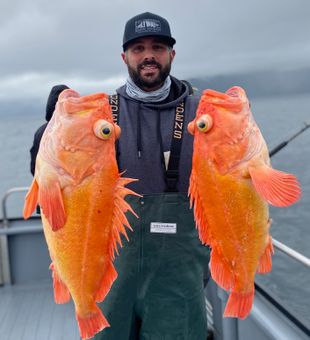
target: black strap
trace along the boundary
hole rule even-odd
[[[112,94],[114,95],[109,95],[109,102],[111,109],[113,118],[113,122],[116,124],[119,124],[119,95],[117,94]],[[119,140],[116,140],[115,145],[117,162],[119,166],[119,157],[120,153],[119,148]]]
[[[114,123],[118,124],[119,122],[119,95],[117,94],[112,94],[114,95],[109,95],[109,103],[111,107],[113,119]]]
[[[170,156],[168,166],[166,173],[166,186],[167,184],[166,192],[177,192],[177,185],[179,174],[179,166],[181,150],[183,133],[184,129],[184,122],[185,104],[184,100],[176,107],[175,114],[174,125],[172,138],[170,152]]]
[[[173,134],[170,151],[170,156],[168,166],[166,173],[166,186],[167,184],[166,192],[177,192],[177,185],[179,174],[179,166],[183,134],[184,130],[185,101],[183,99],[177,107],[176,106]],[[185,80],[181,80],[181,82],[185,83],[189,90],[189,95],[193,95],[194,91],[192,86],[189,82]]]

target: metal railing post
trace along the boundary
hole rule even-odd
[[[8,245],[8,239],[7,235],[5,231],[9,229],[9,222],[7,214],[7,209],[6,205],[7,199],[12,193],[21,192],[26,192],[28,189],[28,187],[20,187],[16,188],[12,188],[6,192],[2,199],[2,214],[3,218],[2,223],[0,226],[2,232],[3,232],[0,236],[0,271],[1,269],[0,278],[0,285],[7,284],[11,284],[11,278],[10,261]]]

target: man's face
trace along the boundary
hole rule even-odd
[[[171,65],[175,55],[175,51],[167,46],[163,41],[155,37],[147,37],[135,40],[132,44],[130,44],[125,53],[122,53],[122,57],[128,68],[129,75],[133,79],[134,83],[146,92],[153,91],[161,87],[163,83],[169,74],[170,73]]]

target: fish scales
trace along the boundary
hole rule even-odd
[[[254,294],[254,278],[256,272],[263,273],[269,272],[272,266],[271,257],[273,253],[272,241],[269,233],[270,221],[268,203],[278,206],[287,206],[297,201],[301,192],[297,179],[292,175],[272,169],[266,144],[252,116],[249,103],[244,90],[239,87],[234,87],[223,93],[212,90],[207,90],[203,92],[196,114],[196,118],[188,125],[188,130],[194,137],[193,165],[190,180],[189,195],[201,241],[211,247],[211,258],[210,262],[211,274],[218,285],[230,292],[229,298],[224,312],[224,316],[244,318],[251,312]]]
[[[105,183],[107,179],[104,173],[94,181],[86,183],[73,193],[68,195],[64,194],[64,206],[68,216],[65,228],[61,228],[57,233],[54,233],[47,220],[42,215],[45,235],[51,251],[51,255],[55,263],[62,262],[61,266],[56,266],[58,273],[62,278],[64,282],[68,282],[67,286],[73,297],[78,296],[83,297],[82,301],[77,301],[76,306],[83,302],[89,305],[88,308],[80,308],[81,311],[90,309],[93,305],[93,297],[87,298],[84,292],[90,291],[94,292],[99,290],[101,282],[109,264],[110,259],[102,254],[102,249],[109,249],[110,241],[112,239],[113,203],[113,187],[106,187],[99,190],[106,191],[97,196],[93,194],[99,186],[98,183]],[[81,212],[76,214],[77,208]]]
[[[119,137],[120,129],[113,121],[112,114],[106,94],[100,93],[82,97],[74,90],[65,90],[60,95],[54,114],[43,135],[38,154],[34,179],[26,197],[24,209],[24,217],[29,218],[38,203],[40,205],[44,232],[52,262],[51,266],[53,281],[55,303],[65,303],[73,299],[81,336],[84,340],[90,338],[109,324],[96,304],[104,300],[117,276],[113,263],[115,253],[122,244],[120,234],[124,234],[128,238],[125,227],[130,228],[125,214],[128,210],[135,214],[124,198],[127,194],[138,195],[124,186],[136,180],[122,177],[118,170],[115,152],[115,140]]]
[[[253,280],[257,265],[256,253],[262,255],[266,245],[268,229],[266,221],[269,219],[267,205],[252,188],[246,180],[239,180],[231,175],[222,176],[211,166],[208,172],[206,165],[204,168],[205,179],[200,191],[202,197],[207,197],[202,202],[208,223],[209,242],[226,261],[235,263],[235,268],[245,264],[242,257],[246,255],[248,264],[251,268],[252,278]],[[250,206],[247,202],[252,202]]]

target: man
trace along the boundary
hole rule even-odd
[[[191,166],[193,140],[185,128],[195,115],[198,99],[190,95],[189,86],[169,74],[175,55],[174,45],[176,41],[171,35],[170,28],[167,20],[157,15],[147,12],[134,17],[127,22],[124,33],[122,58],[128,69],[129,76],[126,84],[117,90],[117,96],[113,96],[111,103],[122,132],[117,148],[120,172],[126,170],[126,176],[139,179],[129,187],[144,196],[140,198],[129,198],[130,204],[139,216],[139,220],[129,217],[133,231],[129,236],[130,241],[123,240],[123,247],[114,262],[118,276],[101,307],[111,326],[96,335],[94,339],[115,340],[140,339],[203,340],[207,339],[207,326],[203,288],[203,273],[209,259],[208,248],[200,244],[187,196]]]

